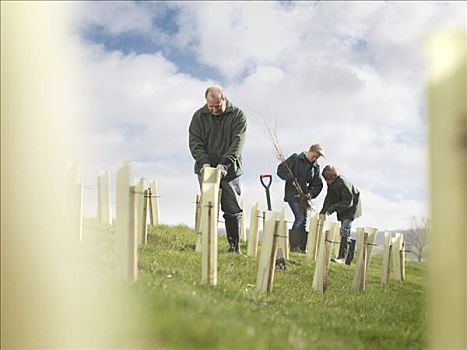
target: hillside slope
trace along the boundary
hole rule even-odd
[[[140,249],[138,281],[130,287],[132,298],[133,311],[140,323],[124,330],[129,335],[128,346],[161,349],[420,349],[425,347],[426,314],[425,265],[414,262],[407,262],[405,283],[391,281],[385,288],[380,284],[381,258],[376,256],[371,259],[367,289],[364,293],[355,293],[351,288],[355,265],[347,266],[331,264],[328,290],[324,296],[315,292],[311,288],[314,266],[303,254],[292,253],[287,272],[276,272],[273,291],[271,295],[257,294],[255,289],[258,259],[227,253],[227,243],[225,236],[219,238],[218,270],[218,285],[214,287],[201,285],[201,255],[194,252],[196,238],[193,230],[184,226],[166,226],[162,225],[150,231],[148,246]],[[112,232],[106,234],[109,256],[112,254]],[[107,265],[111,266],[111,257],[107,257]]]

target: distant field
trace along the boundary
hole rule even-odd
[[[355,265],[347,266],[331,264],[328,290],[324,296],[313,291],[311,287],[315,263],[310,263],[304,255],[292,253],[287,272],[276,272],[272,295],[262,295],[255,292],[258,259],[227,253],[227,242],[224,236],[219,238],[218,270],[218,284],[215,288],[201,285],[201,255],[194,252],[196,234],[186,226],[161,226],[150,232],[148,247],[140,249],[140,263],[139,279],[131,288],[133,311],[140,322],[127,329],[128,346],[161,349],[370,349],[421,349],[426,347],[425,332],[427,327],[425,265],[410,261],[406,264],[406,281],[402,283],[394,281],[384,288],[380,283],[381,267],[381,258],[375,255],[371,261],[367,291],[361,294],[353,292],[351,288]],[[98,251],[96,245],[104,248],[95,260],[107,273],[112,274],[113,232],[101,233],[96,230],[91,238],[92,244],[83,244],[83,249]]]

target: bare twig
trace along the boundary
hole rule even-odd
[[[266,119],[263,116],[263,120],[268,138],[273,146],[273,149],[277,159],[285,166],[288,171],[293,177],[292,184],[297,191],[299,195],[299,202],[303,209],[308,210],[314,211],[314,209],[308,195],[304,192],[294,175],[292,170],[289,165],[283,152],[277,135],[276,129],[271,127]]]

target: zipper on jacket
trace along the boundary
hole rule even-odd
[[[222,116],[218,116],[220,117],[214,117],[215,119],[215,121],[217,125],[218,130],[220,131],[221,129],[221,123],[222,125],[220,118],[222,118]]]

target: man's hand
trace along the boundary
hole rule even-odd
[[[205,168],[210,167],[210,164],[206,163],[204,164],[203,164],[200,170],[201,174],[205,169]]]
[[[299,202],[301,207],[305,209],[309,209],[311,207],[311,203],[310,202],[311,198],[310,194],[306,193],[303,193],[299,194]]]
[[[227,169],[224,165],[220,164],[215,168],[222,170],[221,171],[221,176],[225,176],[227,173]]]

